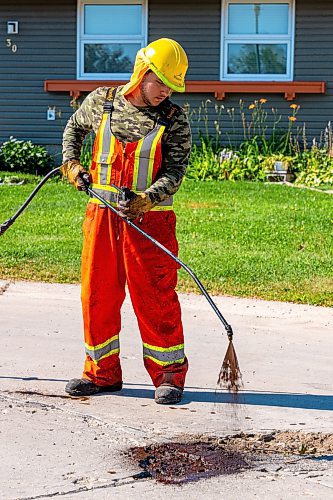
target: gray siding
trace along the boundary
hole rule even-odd
[[[149,40],[152,41],[161,37],[168,37],[173,38],[180,42],[187,52],[190,63],[189,70],[187,76],[188,80],[219,80],[220,76],[220,24],[221,2],[218,0],[206,0],[204,4],[199,0],[185,0],[181,2],[177,0],[149,0]]]
[[[333,119],[332,113],[333,107],[333,3],[329,0],[296,0],[294,68],[294,80],[327,81],[327,94],[297,94],[295,102],[301,106],[294,129],[300,127],[305,121],[309,140],[315,136],[319,138],[328,121]],[[187,0],[180,2],[173,0],[166,4],[164,0],[150,0],[150,40],[165,36],[173,37],[181,42],[188,53],[190,64],[188,78],[195,80],[219,80],[220,50],[220,0],[207,0],[203,3],[197,0]],[[285,100],[282,94],[229,94],[224,101],[216,101],[213,95],[187,94],[183,96],[174,96],[176,102],[181,103],[185,101],[189,104],[191,109],[197,109],[206,98],[213,102],[208,105],[209,113],[210,133],[215,134],[214,121],[216,119],[215,104],[226,106],[222,121],[224,131],[230,130],[231,124],[226,109],[235,108],[236,116],[240,99],[244,100],[246,107],[256,99],[268,98],[267,109],[276,108],[283,118],[281,123],[287,126],[291,103]],[[235,119],[236,129],[240,130],[240,120]]]
[[[45,0],[0,0],[0,34],[3,41],[0,45],[0,143],[12,135],[19,138],[31,139],[37,143],[59,148],[63,129],[71,112],[69,93],[44,92],[43,86],[46,79],[76,79],[76,0],[62,0],[45,2]],[[311,94],[298,95],[295,100],[300,106],[297,124],[307,123],[308,137],[319,136],[328,121],[332,119],[333,95],[333,3],[329,0],[297,0],[294,75],[294,80],[323,80],[327,82],[327,92],[326,96]],[[177,39],[187,51],[190,63],[188,78],[192,80],[218,80],[220,71],[220,20],[221,0],[188,0],[181,2],[177,0],[149,0],[149,24],[148,35],[149,41],[165,36]],[[222,104],[226,107],[238,109],[239,99],[243,98],[247,107],[255,99],[268,98],[267,108],[276,107],[284,117],[283,123],[287,125],[290,102],[285,101],[282,95],[272,94],[265,95],[229,94],[224,101],[215,101],[213,94],[186,94],[174,96],[175,101],[181,104],[187,101],[192,109],[198,108],[203,100],[210,99],[210,131],[214,134],[215,104]],[[10,37],[19,48],[14,55],[5,45],[7,20],[19,20],[19,34]],[[61,113],[61,118],[57,117],[56,121],[46,121],[47,106],[55,106]],[[225,110],[222,121],[224,134],[231,124]]]
[[[319,0],[315,2],[312,0],[298,0],[296,14],[295,60],[294,80],[322,80],[326,82],[327,91],[325,95],[314,95],[306,94],[296,99],[301,106],[301,111],[300,116],[308,125],[308,129],[312,136],[319,135],[328,121],[333,119],[333,3],[329,0]]]
[[[69,94],[45,93],[43,87],[45,79],[72,79],[76,77],[76,0],[58,0],[54,2],[46,2],[42,0],[0,0],[0,34],[2,42],[0,46],[0,142],[4,141],[11,135],[18,138],[30,139],[39,144],[52,145],[59,145],[63,128],[72,111],[69,104],[70,100]],[[46,113],[49,105],[54,106],[60,111],[62,116],[55,121],[46,121]],[[7,20],[19,20],[19,35],[7,35]],[[5,45],[6,38],[11,38],[18,48],[16,53],[12,53]]]

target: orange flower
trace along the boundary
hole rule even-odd
[[[262,104],[263,104],[267,102],[267,99],[263,98],[262,98],[258,101]]]
[[[295,109],[299,108],[298,107],[298,105],[293,103],[293,104],[290,105],[290,108]]]
[[[294,116],[289,116],[288,119],[293,122],[294,122],[298,119]]]
[[[255,108],[255,104],[250,104],[249,107],[250,110]]]

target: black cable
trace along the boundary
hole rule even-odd
[[[22,205],[14,215],[0,225],[0,236],[4,234],[7,229],[13,224],[18,217],[24,210],[40,189],[45,183],[48,179],[60,171],[60,167],[57,168],[49,172],[40,182],[32,192],[25,202]]]
[[[83,179],[86,184],[86,193],[98,199],[107,207],[118,216],[122,218],[122,220],[141,234],[168,255],[182,267],[193,279],[224,326],[226,330],[229,340],[232,340],[233,334],[232,327],[225,319],[199,279],[191,269],[191,268],[182,261],[163,245],[131,221],[128,219],[122,217],[117,209],[116,209],[95,191],[89,187],[89,177],[86,173],[87,177],[83,176]],[[35,188],[27,199],[13,216],[0,225],[0,236],[4,234],[6,230],[10,227],[24,210],[44,184],[46,183],[48,179],[60,171],[60,166],[47,174]],[[123,190],[112,184],[115,189],[123,195]]]
[[[232,340],[233,334],[232,327],[227,322],[210,296],[199,279],[191,269],[182,261],[163,245],[131,221],[128,219],[121,217],[119,212],[116,208],[115,208],[96,192],[87,185],[86,192],[100,201],[113,212],[123,219],[123,221],[136,230],[146,238],[148,239],[159,248],[168,255],[182,267],[183,267],[196,283],[203,294],[224,326],[226,330],[229,340]],[[123,190],[112,184],[115,189],[123,195]]]

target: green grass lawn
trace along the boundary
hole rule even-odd
[[[333,306],[333,220],[332,195],[280,185],[238,182],[198,182],[186,180],[175,198],[175,209],[178,215],[178,237],[180,245],[180,257],[189,265],[212,294],[223,294]],[[6,278],[64,282],[78,282],[80,278],[80,257],[82,241],[81,229],[87,197],[66,183],[51,181],[43,187],[41,191],[15,223],[0,239],[0,278]],[[0,186],[0,222],[13,214],[33,189],[33,183],[21,186]],[[179,291],[197,291],[196,284],[182,269],[179,274]]]

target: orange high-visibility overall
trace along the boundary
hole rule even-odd
[[[105,208],[97,198],[91,198],[87,208],[85,221],[83,225],[84,241],[82,257],[82,300],[86,357],[83,377],[100,386],[113,385],[123,380],[119,357],[119,335],[121,327],[120,310],[125,297],[125,284],[127,283],[142,339],[144,364],[155,386],[170,384],[183,388],[188,365],[184,352],[184,341],[180,305],[175,291],[178,265],[166,254],[134,229],[130,227],[109,209]],[[109,91],[99,129],[94,144],[91,170],[92,188],[113,205],[117,205],[117,191],[110,185],[125,186],[137,192],[142,192],[153,183],[161,168],[162,156],[162,137],[167,124],[158,121],[154,129],[139,141],[123,144],[111,132],[111,120],[113,93]],[[172,208],[172,197],[145,214],[141,222],[135,221],[145,231],[175,254],[179,251],[175,234],[176,218]]]

